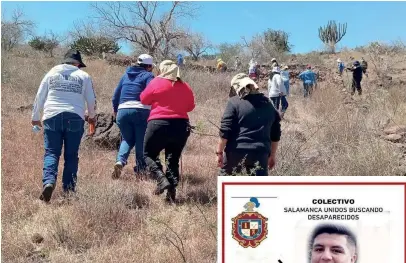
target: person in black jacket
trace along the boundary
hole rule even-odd
[[[270,100],[263,94],[259,92],[257,84],[244,73],[239,73],[232,79],[230,95],[226,108],[221,121],[220,136],[216,151],[218,168],[220,167],[220,176],[227,175],[233,175],[243,173],[243,167],[248,175],[263,176],[268,176],[268,168],[271,169],[276,165],[276,152],[281,135],[280,116]]]
[[[352,84],[352,90],[351,95],[354,95],[355,93],[355,89],[357,89],[359,95],[362,95],[361,80],[362,82],[363,69],[361,66],[359,61],[355,61],[354,60],[353,67],[347,67],[347,71],[348,70],[352,71],[353,75]]]

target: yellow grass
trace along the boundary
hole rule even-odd
[[[183,156],[183,175],[178,194],[179,202],[176,206],[167,205],[162,197],[153,196],[154,182],[149,180],[137,181],[132,174],[133,154],[121,180],[113,181],[111,175],[116,153],[83,146],[80,152],[77,198],[67,199],[62,198],[59,178],[58,186],[49,205],[44,205],[38,200],[42,185],[43,136],[32,134],[30,123],[31,110],[19,111],[18,107],[32,104],[39,84],[45,73],[59,61],[52,58],[43,58],[38,52],[25,56],[18,56],[2,53],[2,262],[216,262],[217,211],[217,169],[214,156],[216,137],[191,134]],[[303,99],[300,86],[296,84],[291,87],[293,96],[288,98],[290,106],[281,125],[283,130],[276,168],[271,174],[277,176],[308,175],[400,175],[404,168],[400,148],[381,139],[378,134],[386,124],[406,124],[406,91],[401,85],[382,88],[375,87],[376,78],[372,68],[362,99],[357,99],[350,104],[343,104],[350,97],[341,91],[349,82],[348,76],[344,75],[344,85],[329,81],[321,83],[310,100]],[[232,74],[214,74],[190,71],[182,73],[195,92],[197,107],[191,115],[191,121],[199,133],[218,135],[218,130],[211,122],[218,125],[226,103]],[[88,66],[85,70],[93,77],[98,103],[99,111],[111,112],[111,96],[125,68],[109,66],[102,60],[85,61]],[[335,70],[335,56],[324,56],[323,61],[330,69]],[[32,241],[43,237],[43,242],[38,244]],[[60,161],[60,172],[63,166],[63,155]]]

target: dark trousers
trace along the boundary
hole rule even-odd
[[[268,153],[252,151],[240,151],[229,151],[225,153],[223,161],[223,165],[220,170],[220,176],[229,176],[236,175],[240,174],[244,172],[251,176],[268,176],[268,161],[269,155]]]
[[[303,84],[304,88],[304,97],[307,97],[312,94],[313,88],[313,84],[309,84],[305,83]]]
[[[283,96],[275,97],[271,97],[271,100],[275,108],[275,109],[279,111],[279,108],[281,104],[281,112],[286,112],[287,109],[289,104],[288,103],[286,96],[285,95]]]
[[[152,120],[148,122],[147,128],[144,140],[144,154],[146,163],[150,171],[155,178],[158,178],[163,172],[162,168],[163,168],[159,158],[159,155],[162,150],[165,150],[166,171],[165,175],[172,186],[177,187],[179,180],[179,160],[184,147],[190,134],[190,125],[187,119],[166,119],[164,120]]]
[[[270,98],[276,110],[279,110],[281,99],[281,97],[279,96],[277,97],[272,97]]]
[[[356,93],[355,92],[356,89],[360,95],[361,93],[362,95],[361,80],[357,80],[353,79],[352,84],[352,94]]]

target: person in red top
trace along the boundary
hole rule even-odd
[[[195,108],[195,103],[193,91],[187,83],[180,79],[179,67],[172,60],[165,60],[159,65],[160,74],[150,82],[146,88],[141,94],[141,103],[145,105],[151,105],[151,111],[148,120],[147,128],[144,140],[144,154],[146,163],[150,171],[157,181],[157,187],[154,194],[161,195],[167,188],[167,200],[173,202],[176,197],[176,190],[179,180],[179,161],[180,157],[191,131],[188,114]],[[161,163],[159,159],[159,155],[162,150],[165,150],[165,157],[167,169],[164,175]]]

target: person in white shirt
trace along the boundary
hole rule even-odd
[[[45,149],[43,171],[43,189],[40,199],[45,202],[49,202],[57,180],[59,160],[63,144],[64,146],[64,168],[62,178],[63,189],[65,193],[75,192],[79,158],[78,153],[81,141],[84,131],[84,123],[86,117],[89,123],[95,123],[96,99],[91,78],[88,74],[80,69],[87,66],[82,62],[80,51],[75,50],[69,50],[65,55],[62,64],[53,67],[45,76],[41,82],[33,106],[32,118],[31,125],[44,128],[44,147]],[[42,120],[40,114],[43,109],[43,113]],[[87,116],[84,115],[87,108]]]
[[[271,76],[272,76],[268,81],[268,89],[269,97],[277,111],[280,112],[281,118],[283,118],[283,116],[288,106],[286,98],[286,90],[282,77],[280,73],[280,68],[278,67],[273,67]],[[283,109],[279,110],[281,102],[281,101],[284,96],[284,103],[282,103],[282,108]]]

